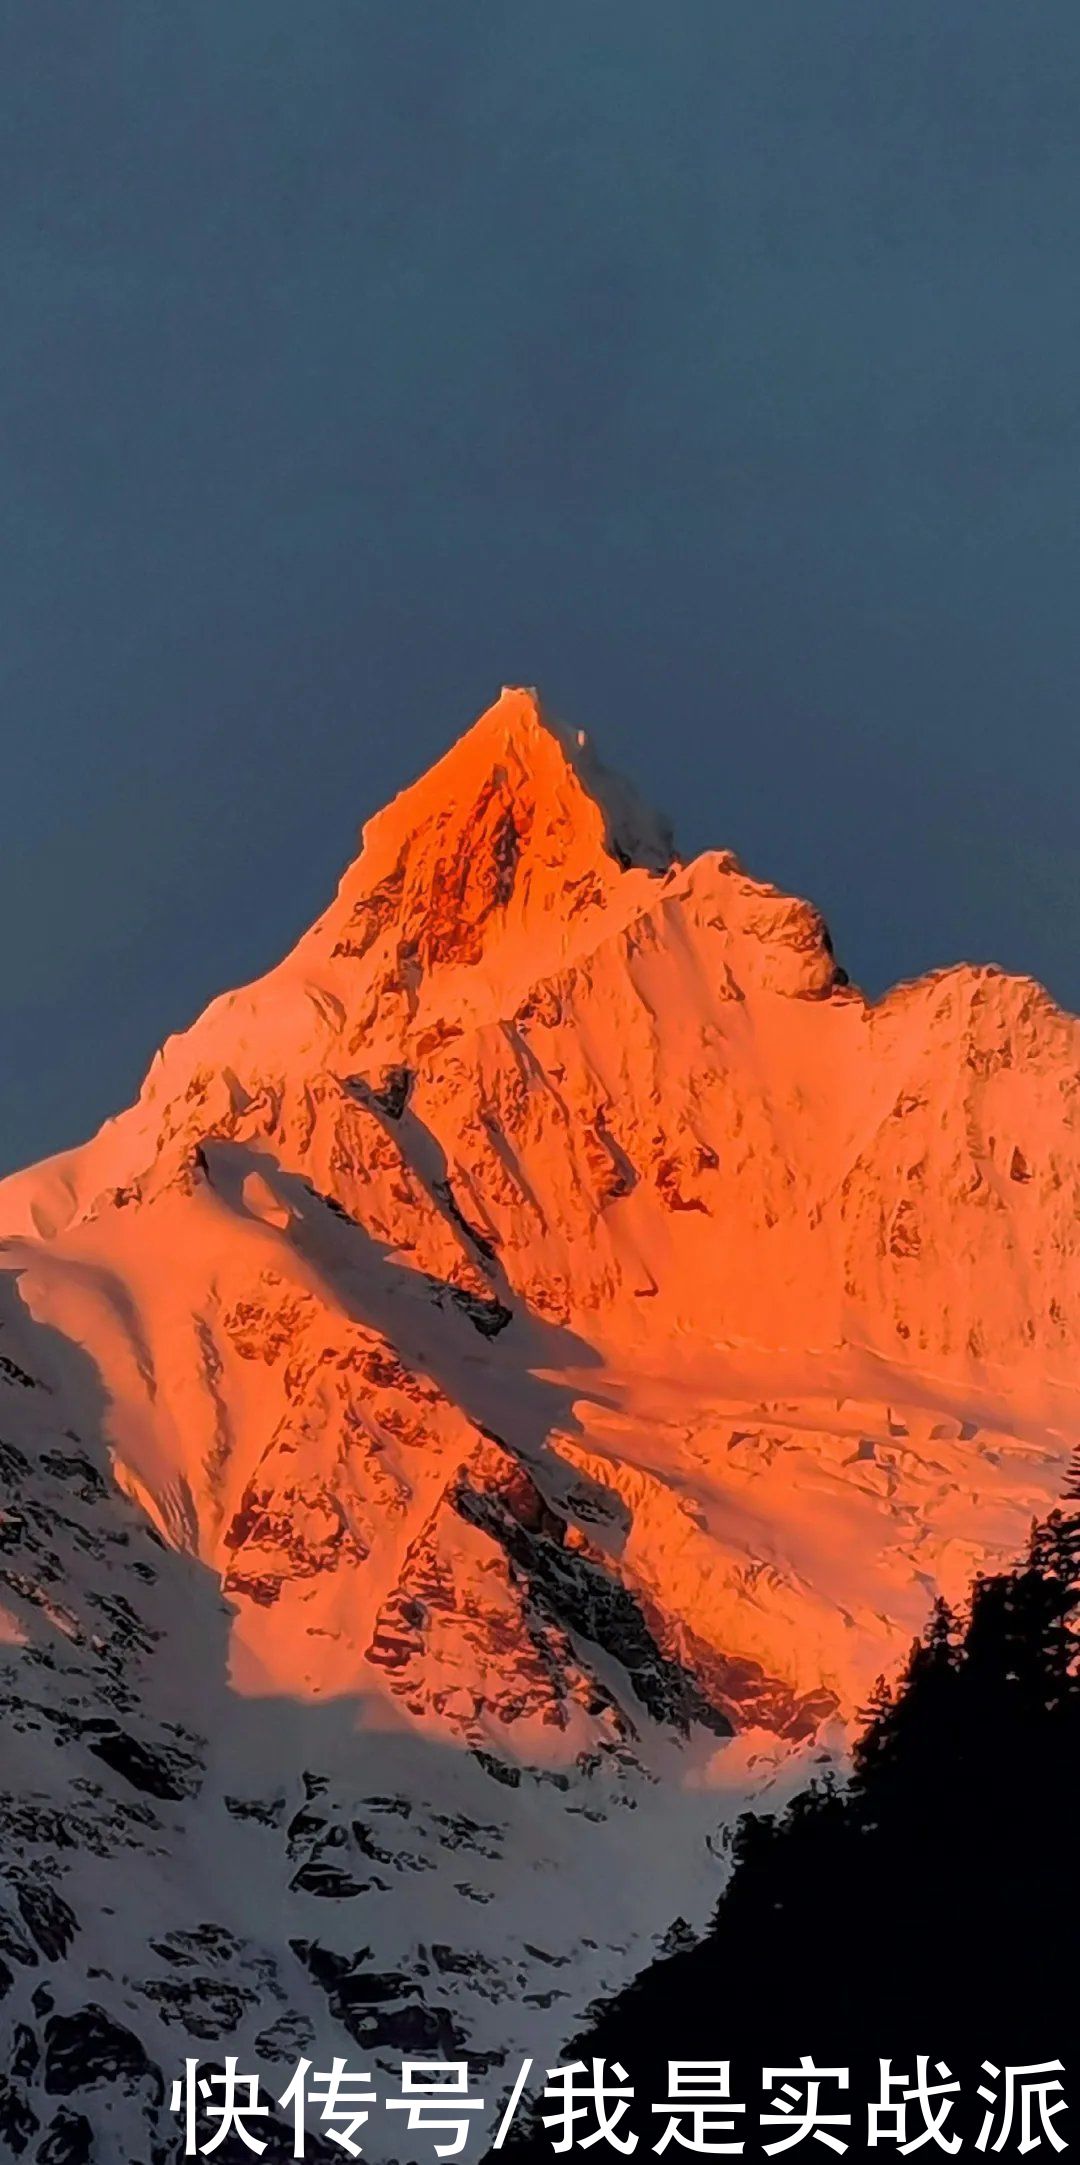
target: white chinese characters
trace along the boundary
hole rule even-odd
[[[293,2159],[304,2160],[317,2133],[321,2158],[328,2142],[349,2159],[362,2158],[377,2115],[396,2117],[410,2138],[409,2157],[443,2159],[503,2150],[519,2114],[529,2130],[530,2157],[543,2142],[554,2156],[630,2157],[640,2149],[670,2161],[676,2151],[703,2158],[780,2157],[803,2148],[809,2158],[824,2149],[836,2156],[889,2148],[901,2156],[955,2155],[967,2146],[984,2155],[1026,2156],[1061,2152],[1069,2146],[1058,2124],[1067,2107],[1060,2059],[1004,2067],[984,2059],[970,2105],[975,2114],[969,2145],[956,2122],[965,2088],[946,2062],[918,2054],[906,2067],[879,2059],[874,2096],[859,2104],[848,2067],[818,2065],[805,2053],[793,2065],[767,2065],[757,2073],[758,2096],[751,2101],[745,2083],[733,2084],[730,2060],[669,2060],[664,2098],[642,2098],[621,2061],[597,2058],[536,2070],[526,2058],[492,2103],[491,2123],[485,2117],[486,2099],[471,2089],[467,2061],[404,2060],[396,2086],[337,2057],[323,2070],[304,2057],[275,2101],[264,2092],[256,2075],[240,2072],[236,2056],[205,2070],[192,2058],[171,2088],[171,2110],[182,2120],[185,2159],[211,2158],[230,2141],[228,2157],[282,2155],[283,2130],[290,2129]]]

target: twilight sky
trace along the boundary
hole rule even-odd
[[[421,7],[405,0],[0,0],[0,649],[3,779],[0,1166],[74,1142],[132,1096],[157,1044],[221,989],[273,963],[330,894],[363,818],[433,758],[508,681],[527,681],[672,815],[684,851],[718,844],[824,907],[842,960],[868,989],[963,956],[1030,971],[1080,1008],[1077,692],[1080,657],[1080,13],[1073,0],[893,0],[456,0]]]

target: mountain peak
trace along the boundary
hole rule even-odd
[[[700,1924],[715,1907],[724,1826],[767,1784],[770,1798],[835,1752],[878,1675],[895,1673],[937,1593],[951,1601],[1018,1547],[1058,1491],[1080,1423],[1079,1029],[1027,981],[947,971],[873,1005],[845,988],[818,912],[713,853],[667,870],[664,831],[527,690],[508,690],[433,769],[377,817],[322,920],[263,979],[219,998],[156,1058],[138,1102],[86,1144],[0,1188],[0,1482],[0,1711],[8,1753],[0,1862],[43,1951],[69,1937],[63,2008],[41,2018],[32,1950],[8,1933],[3,2064],[32,2046],[46,2069],[83,2022],[96,2056],[89,2075],[64,2047],[108,2155],[149,2156],[148,2081],[105,2099],[101,2056],[154,2077],[217,2039],[272,2083],[284,2055],[436,2049],[508,2059],[559,2054],[594,2000],[626,1982],[677,1917]]]
[[[436,973],[483,964],[493,986],[509,967],[514,973],[565,953],[571,931],[603,905],[628,876],[647,881],[672,865],[671,835],[664,822],[645,808],[630,785],[601,765],[582,732],[572,733],[545,714],[534,691],[509,688],[427,772],[364,825],[361,852],[346,871],[331,906],[295,952],[309,970],[332,973],[338,995],[351,1008],[359,981],[356,966],[366,959],[365,981],[375,970],[385,1005],[404,991],[414,1014],[413,992]]]
[[[667,822],[644,805],[630,783],[601,764],[583,730],[571,731],[546,711],[535,688],[503,686],[498,698],[431,768],[363,828],[364,852],[390,834],[399,842],[428,828],[434,815],[443,834],[453,827],[466,832],[478,805],[497,793],[506,807],[515,807],[518,831],[539,829],[548,842],[567,844],[575,833],[626,867],[635,864],[651,871],[666,871],[673,858],[673,841]]]

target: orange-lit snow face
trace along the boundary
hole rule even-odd
[[[1076,1429],[1078,1028],[1029,983],[974,969],[939,974],[871,1006],[844,984],[815,911],[748,878],[727,855],[673,863],[663,830],[542,720],[530,695],[510,692],[429,775],[377,818],[325,915],[275,972],[221,1000],[156,1060],[137,1104],[87,1145],[0,1188],[0,1223],[30,1311],[89,1354],[101,1383],[119,1478],[167,1537],[214,1569],[230,1604],[234,1690],[355,1703],[360,1726],[402,1726],[539,1765],[653,1750],[666,1722],[695,1727],[703,1708],[796,1735],[837,1703],[847,1712],[903,1653],[938,1587],[955,1596],[982,1563],[1010,1551],[1057,1484]]]

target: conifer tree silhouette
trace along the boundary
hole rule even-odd
[[[1077,1976],[1080,1876],[1074,1826],[1080,1771],[1080,1459],[1076,1453],[1061,1507],[1033,1525],[1026,1551],[1013,1568],[977,1578],[962,1619],[940,1599],[896,1686],[876,1685],[846,1783],[826,1778],[797,1796],[780,1818],[746,1814],[733,1837],[733,1872],[705,1940],[646,1971],[563,2056],[617,2058],[635,2077],[639,2099],[633,2123],[647,2152],[657,2129],[641,2099],[664,2097],[667,2060],[730,2058],[755,2084],[763,2064],[793,2064],[809,2050],[822,2065],[849,2065],[867,2096],[875,2095],[879,2057],[931,2053],[968,2081],[968,2140],[979,2129],[978,2066],[1068,2056],[1080,2009]],[[507,2160],[550,2156],[545,2134],[512,2139],[501,2154]]]

